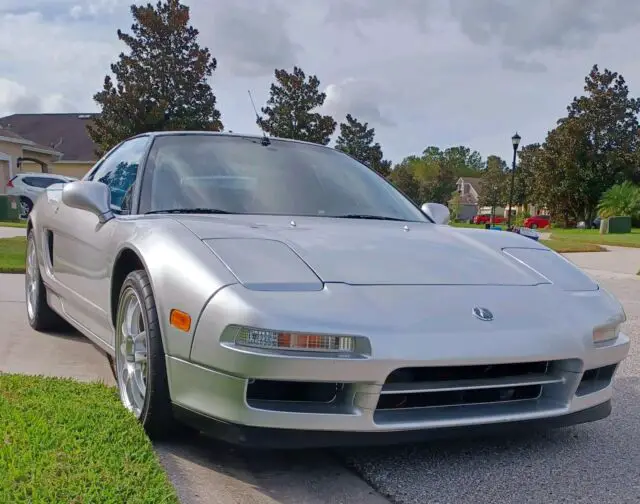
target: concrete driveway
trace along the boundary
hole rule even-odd
[[[589,253],[575,253],[565,254],[566,257],[586,272],[608,277],[611,278],[619,278],[623,275],[629,275],[636,276],[640,269],[640,248],[606,246],[607,252]]]
[[[632,338],[631,354],[621,367],[615,386],[614,411],[610,417],[602,421],[547,433],[497,439],[458,441],[401,447],[349,450],[306,450],[302,452],[284,452],[240,450],[199,437],[169,444],[157,444],[156,448],[184,504],[287,504],[358,503],[441,504],[471,502],[478,504],[561,502],[637,504],[640,500],[640,442],[640,414],[640,351],[637,346],[640,335],[640,277],[619,270],[624,253],[629,269],[637,256],[625,252],[614,252],[567,255],[621,300],[629,317],[624,329]],[[112,378],[104,358],[78,333],[48,335],[34,332],[27,326],[23,295],[23,275],[0,275],[0,371],[53,374],[88,380],[97,379],[112,383]]]
[[[1,227],[0,228],[0,238],[8,238],[20,236],[26,236],[26,228]]]

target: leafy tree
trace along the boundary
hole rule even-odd
[[[349,114],[346,117],[346,122],[339,125],[340,131],[340,135],[337,140],[335,148],[348,154],[371,168],[383,176],[387,177],[390,173],[391,162],[383,159],[383,155],[380,143],[374,142],[375,134],[375,128],[369,128],[367,122],[362,123]]]
[[[550,133],[544,146],[546,166],[535,177],[536,192],[541,199],[548,201],[548,206],[564,217],[567,224],[569,217],[588,222],[592,220],[602,193],[614,185],[631,179],[637,175],[640,143],[638,116],[640,109],[640,100],[630,97],[628,88],[622,76],[607,69],[601,72],[595,64],[585,79],[584,95],[575,98],[567,108],[567,116],[558,120],[558,127]]]
[[[484,163],[482,157],[478,151],[471,151],[471,149],[465,146],[448,147],[443,153],[443,159],[445,163],[449,164],[456,177],[464,176],[473,177],[479,176],[479,172],[484,168]]]
[[[571,218],[590,222],[593,218],[601,196],[609,187],[639,177],[640,145],[638,114],[640,110],[640,100],[630,97],[624,77],[607,69],[601,72],[595,64],[585,79],[584,94],[575,98],[567,108],[567,116],[559,120],[556,128],[549,132],[543,146],[521,154],[521,164],[532,171],[530,179],[533,183],[527,193],[536,199],[536,203],[545,205],[554,217],[563,217],[566,226]]]
[[[461,196],[458,191],[454,191],[453,194],[448,202],[448,206],[450,210],[451,220],[453,221],[457,220],[460,213],[461,207]]]
[[[534,174],[532,192],[538,204],[545,206],[553,217],[564,219],[564,225],[568,226],[570,218],[580,219],[583,215],[588,201],[598,197],[598,188],[594,181],[595,170],[591,159],[590,142],[584,130],[582,120],[572,119],[563,122],[557,127],[549,132],[545,140],[541,161]]]
[[[623,76],[607,69],[599,71],[598,65],[594,65],[585,79],[585,95],[575,98],[567,108],[568,114],[567,118],[561,119],[560,123],[572,119],[579,120],[591,146],[591,154],[598,172],[594,179],[594,183],[599,183],[601,192],[614,184],[630,179],[636,169],[636,154],[640,145],[638,114],[640,113],[640,99],[629,97],[629,91]]]
[[[420,180],[419,185],[420,189],[419,193],[422,203],[427,202],[433,202],[447,204],[456,188],[456,177],[451,166],[442,160],[435,163],[435,176]]]
[[[525,206],[529,203],[533,201],[532,194],[534,181],[534,177],[542,160],[543,152],[542,146],[538,143],[534,143],[522,147],[518,155],[518,164],[516,169],[514,187],[514,197],[513,199],[516,204]]]
[[[162,0],[154,6],[149,3],[142,6],[132,5],[130,9],[134,21],[131,27],[131,34],[118,30],[117,37],[128,46],[128,52],[119,54],[119,61],[111,65],[111,70],[115,77],[115,84],[110,74],[105,77],[102,91],[95,94],[94,99],[103,110],[87,128],[92,139],[99,147],[98,154],[102,153],[128,137],[144,132],[166,130],[210,130],[217,131],[222,129],[221,114],[216,108],[216,99],[208,82],[217,66],[217,60],[212,57],[208,48],[201,48],[197,41],[198,30],[189,25],[189,7],[181,4],[179,0]]]
[[[479,171],[484,168],[484,163],[479,152],[473,151],[469,148],[465,146],[460,146],[450,147],[442,151],[438,146],[429,146],[423,152],[423,158],[426,160],[445,163],[452,172],[456,178],[463,176],[474,177],[479,176]]]
[[[270,97],[265,107],[261,109],[264,116],[257,119],[257,123],[264,132],[270,135],[285,138],[294,139],[327,145],[336,128],[337,122],[330,116],[312,111],[324,104],[327,95],[319,90],[320,82],[316,75],[306,76],[301,68],[294,66],[292,74],[283,69],[275,69],[275,76],[276,82],[270,85]]]
[[[412,167],[410,165],[401,163],[395,167],[387,178],[393,185],[401,191],[416,204],[420,204],[420,186],[418,181],[414,175]]]
[[[455,189],[456,177],[451,166],[445,160],[437,147],[428,147],[421,156],[409,156],[393,169],[390,180],[397,180],[393,173],[402,168],[402,179],[415,191],[413,199],[421,204],[425,202],[432,202],[447,203]],[[405,172],[411,173],[412,179],[408,178]]]
[[[598,206],[599,214],[604,218],[616,216],[629,216],[635,219],[640,219],[640,186],[634,184],[628,181],[626,181],[621,184],[615,185],[604,192]]]
[[[507,163],[498,156],[492,155],[487,158],[486,168],[481,173],[481,178],[479,200],[479,206],[484,206],[493,207],[507,205],[508,195],[508,186]]]

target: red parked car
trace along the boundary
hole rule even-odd
[[[472,224],[489,224],[491,221],[491,215],[484,214],[482,215],[475,215],[472,220]],[[507,220],[504,216],[496,215],[494,217],[494,224],[498,224],[503,223]]]
[[[550,216],[546,215],[538,215],[536,216],[532,216],[525,219],[523,223],[524,227],[533,229],[540,228],[545,228],[550,226]]]

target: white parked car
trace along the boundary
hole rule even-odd
[[[8,181],[6,188],[6,193],[10,195],[19,196],[20,200],[20,205],[21,217],[25,218],[30,213],[37,198],[46,188],[53,184],[67,182],[77,180],[76,178],[57,174],[53,174],[34,172],[24,172],[16,175]]]

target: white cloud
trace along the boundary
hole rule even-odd
[[[218,60],[218,69],[212,80],[226,127],[238,131],[256,132],[255,119],[246,91],[251,88],[259,108],[266,100],[274,69],[300,65],[307,74],[316,74],[328,96],[324,108],[340,122],[348,112],[375,127],[386,154],[396,161],[406,155],[422,151],[427,144],[452,145],[467,144],[487,155],[493,153],[511,157],[510,136],[519,129],[525,143],[542,140],[574,95],[582,93],[583,79],[594,63],[623,73],[633,93],[640,94],[640,72],[633,49],[640,41],[640,3],[627,0],[542,0],[526,3],[514,0],[304,0],[293,2],[283,0],[184,0],[192,8],[192,22],[200,31],[200,39]],[[101,88],[104,76],[122,48],[116,36],[116,29],[130,29],[129,0],[2,0],[0,7],[0,114],[12,110],[95,110],[92,95]]]
[[[361,80],[354,78],[348,78],[337,84],[330,84],[325,88],[326,98],[324,105],[320,109],[323,113],[332,115],[339,122],[343,122],[348,113],[363,122],[370,122],[372,126],[395,126],[393,120],[381,111],[386,102],[385,91],[372,81]]]
[[[130,2],[127,0],[86,0],[82,1],[75,0],[75,5],[73,5],[69,11],[69,13],[73,18],[78,19],[84,17],[94,17],[104,15],[112,15],[119,9],[128,7]]]
[[[247,77],[271,76],[275,67],[289,67],[296,64],[301,46],[289,38],[286,24],[290,17],[287,9],[281,7],[273,0],[260,0],[256,1],[238,0],[234,2],[215,0],[197,0],[190,2],[192,18],[201,32],[202,44],[211,47],[218,61],[221,73]]]
[[[16,82],[4,78],[0,78],[0,117],[15,113],[49,113],[70,111],[74,111],[74,105],[61,94],[57,93],[45,95],[41,95],[31,92],[24,86]]]

